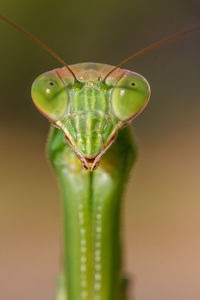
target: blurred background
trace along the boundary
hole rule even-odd
[[[139,73],[148,79],[152,89],[151,101],[143,113],[134,121],[132,125],[139,152],[138,159],[129,181],[124,202],[123,223],[125,251],[124,258],[127,272],[132,279],[130,290],[130,300],[200,300],[200,181],[200,140],[199,136],[200,124],[200,55],[200,31],[138,57],[124,67]],[[61,230],[62,220],[60,206],[60,195],[56,179],[45,157],[45,144],[49,126],[48,122],[33,106],[30,95],[31,84],[39,74],[60,66],[53,58],[28,39],[4,23],[0,21],[0,67],[0,250],[0,299],[9,300],[46,300],[53,299],[56,277],[59,271],[61,262],[60,256],[62,235]],[[180,31],[200,22],[200,0],[170,0],[166,1],[152,0],[142,0],[60,1],[46,0],[25,1],[1,0],[1,12],[22,26],[43,41],[69,64],[92,61],[115,65],[134,52],[172,33]]]

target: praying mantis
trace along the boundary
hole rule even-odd
[[[120,234],[120,214],[123,190],[130,170],[136,158],[136,151],[129,127],[130,122],[142,111],[149,101],[150,89],[148,82],[139,74],[119,68],[135,57],[154,48],[186,34],[199,30],[200,26],[196,26],[188,30],[155,43],[126,59],[116,67],[95,63],[85,63],[69,66],[47,47],[17,25],[1,15],[0,18],[24,33],[49,52],[62,63],[64,67],[46,73],[38,77],[34,82],[32,88],[32,95],[33,101],[37,108],[52,123],[48,141],[48,156],[59,179],[63,196],[64,230],[65,241],[64,250],[64,262],[59,284],[56,300],[73,300],[84,299],[105,300],[110,299],[123,300],[127,299],[125,282],[122,271],[122,260]]]

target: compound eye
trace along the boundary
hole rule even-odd
[[[34,103],[40,112],[51,121],[56,121],[62,118],[67,110],[69,99],[68,92],[66,87],[60,78],[55,74],[45,74],[38,77],[34,82],[32,86],[32,98]]]
[[[146,105],[149,99],[150,95],[150,88],[148,83],[143,77],[138,74],[128,73],[123,76],[117,83],[113,90],[112,95],[111,93],[112,112],[116,117],[122,121],[128,121],[134,118]]]

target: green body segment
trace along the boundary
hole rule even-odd
[[[79,160],[73,150],[68,145],[65,140],[63,133],[57,129],[53,128],[51,132],[48,144],[48,149],[49,157],[58,176],[61,187],[63,198],[64,224],[65,232],[64,269],[63,271],[66,284],[63,288],[67,300],[124,300],[125,298],[121,265],[121,256],[120,225],[121,199],[123,191],[123,187],[136,154],[135,148],[132,140],[129,127],[120,133],[116,141],[106,153],[99,167],[93,172],[83,169]]]
[[[132,119],[143,109],[149,100],[150,90],[148,83],[142,76],[126,70],[118,69],[106,78],[106,83],[103,79],[113,67],[108,65],[93,63],[83,63],[70,66],[76,76],[77,82],[66,67],[48,72],[38,77],[33,84],[32,91],[32,97],[35,104],[42,114],[50,120],[53,125],[48,144],[48,155],[59,179],[62,192],[64,219],[64,231],[65,241],[63,274],[61,278],[61,286],[56,300],[126,300],[121,265],[121,252],[120,227],[121,201],[124,185],[135,157],[135,149],[130,132],[130,128],[119,130],[129,124]]]

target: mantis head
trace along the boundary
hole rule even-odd
[[[65,138],[75,151],[86,169],[94,170],[97,166],[102,156],[116,138],[118,131],[128,124],[141,112],[148,102],[150,95],[150,88],[148,82],[140,75],[126,70],[118,69],[113,72],[106,80],[102,80],[105,76],[113,67],[108,65],[93,63],[80,63],[70,67],[76,75],[77,80],[75,81],[71,73],[65,67],[48,72],[38,77],[34,82],[32,88],[32,98],[34,103],[41,113],[55,126],[64,132]]]

